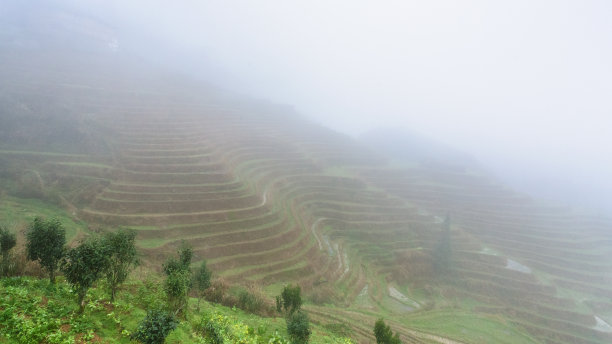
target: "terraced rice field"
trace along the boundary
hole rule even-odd
[[[479,314],[498,332],[503,328],[528,330],[532,336],[546,343],[606,343],[612,341],[611,226],[605,219],[582,216],[566,208],[544,205],[510,191],[485,176],[455,168],[423,164],[403,169],[391,167],[384,159],[348,138],[315,125],[279,106],[235,98],[214,89],[152,79],[130,72],[118,78],[117,71],[88,76],[77,69],[43,69],[31,62],[27,67],[2,69],[2,76],[16,81],[7,92],[27,105],[26,95],[36,94],[67,106],[82,118],[81,130],[104,131],[106,146],[102,153],[86,154],[46,150],[20,150],[9,147],[0,151],[0,157],[27,162],[42,187],[78,181],[84,186],[62,195],[62,203],[73,215],[95,227],[131,227],[138,231],[139,245],[148,266],[155,269],[184,240],[193,246],[196,260],[206,259],[215,273],[235,282],[255,281],[265,286],[299,282],[311,299],[322,293],[328,306],[308,306],[314,322],[349,322],[363,342],[371,340],[370,326],[379,315],[389,317],[405,339],[415,343],[487,342],[466,334],[475,328],[441,327],[429,331],[419,320],[429,317],[426,305],[438,301],[432,312],[445,320],[454,308],[452,298],[474,300],[474,306],[461,308],[462,314]],[[452,273],[440,281],[432,276],[431,253],[439,239],[447,213],[451,217]],[[507,343],[533,343],[533,337],[518,336]],[[423,283],[434,289],[433,294],[418,294]]]

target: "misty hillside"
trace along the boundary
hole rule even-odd
[[[126,226],[138,230],[139,245],[145,255],[145,264],[154,268],[185,239],[193,246],[197,258],[207,259],[214,272],[235,282],[255,282],[265,286],[298,281],[312,300],[312,313],[322,320],[332,316],[369,318],[367,314],[390,313],[409,328],[412,320],[430,312],[438,317],[472,299],[478,306],[466,309],[478,316],[500,314],[544,341],[598,343],[609,339],[606,328],[598,324],[610,311],[609,223],[599,219],[578,217],[569,209],[541,205],[467,169],[455,169],[426,163],[407,168],[388,167],[386,160],[355,141],[286,112],[286,108],[247,99],[240,101],[178,79],[171,82],[155,75],[133,74],[118,61],[92,65],[89,60],[66,63],[60,58],[47,66],[40,57],[13,59],[5,55],[2,74],[13,86],[3,91],[3,117],[12,135],[3,135],[2,168],[4,197],[58,196],[57,203],[71,210],[76,221],[84,221],[89,228]],[[449,215],[453,268],[437,278],[433,259]],[[31,172],[42,178],[34,186],[28,176]],[[345,310],[317,306],[326,304],[342,305]],[[16,71],[28,70],[29,78]]]
[[[27,30],[8,21],[0,24],[3,43],[0,47],[0,211],[0,222],[11,222],[22,231],[37,211],[69,222],[71,243],[97,233],[124,228],[135,229],[144,270],[160,273],[162,264],[185,241],[194,249],[193,266],[205,259],[215,275],[234,285],[256,285],[272,298],[285,284],[299,283],[307,301],[304,308],[317,325],[345,324],[355,342],[373,342],[372,326],[378,318],[385,318],[409,343],[609,343],[612,339],[612,222],[604,217],[584,215],[570,208],[548,204],[513,190],[488,173],[470,156],[425,138],[391,131],[373,131],[357,140],[310,121],[287,106],[238,94],[152,64],[115,46],[113,32],[93,19],[42,10],[36,17],[37,28]],[[54,23],[58,20],[66,26],[48,31],[40,23]],[[93,44],[75,49],[71,45],[83,39]],[[58,40],[67,44],[41,44]]]

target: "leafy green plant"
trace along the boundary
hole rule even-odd
[[[11,268],[11,257],[10,253],[12,248],[16,245],[16,238],[15,234],[11,232],[4,226],[0,224],[0,251],[1,255],[0,268],[0,277],[9,275]]]
[[[27,232],[27,241],[26,245],[27,257],[30,260],[39,261],[40,265],[48,272],[50,283],[55,284],[55,273],[64,254],[64,246],[66,242],[65,235],[65,230],[59,220],[55,219],[45,220],[37,216],[30,225]]]
[[[276,304],[277,310],[282,311],[283,309],[286,315],[290,315],[299,310],[300,310],[302,304],[301,293],[301,289],[299,285],[291,286],[293,285],[286,285],[283,289],[280,296],[276,298]]]
[[[108,262],[108,248],[98,239],[91,239],[82,243],[77,247],[67,251],[61,264],[61,270],[64,274],[67,280],[75,290],[78,297],[79,313],[83,313],[85,306],[85,297],[88,290],[102,275],[107,268]]]
[[[121,229],[115,232],[109,232],[104,236],[103,243],[107,248],[109,252],[107,269],[105,271],[106,279],[109,286],[111,297],[111,302],[114,302],[116,293],[118,288],[127,278],[130,272],[138,263],[137,251],[135,245],[136,231],[127,229]]]
[[[399,337],[399,333],[396,333],[394,336],[390,326],[386,325],[383,319],[381,318],[375,322],[374,330],[374,334],[376,339],[377,344],[400,344],[402,343]]]
[[[287,331],[293,343],[300,344],[307,343],[311,333],[309,322],[309,319],[306,313],[298,310],[287,317]]]
[[[170,273],[167,277],[164,284],[164,290],[167,296],[169,309],[176,314],[180,314],[183,310],[187,303],[187,298],[191,276],[190,275],[190,271],[178,270]]]
[[[145,318],[141,321],[136,330],[132,335],[132,339],[144,344],[163,344],[169,333],[177,327],[178,323],[174,315],[162,310],[157,309],[155,310],[149,310]]]
[[[200,301],[204,294],[205,290],[211,286],[211,277],[212,273],[207,267],[206,262],[207,261],[203,260],[200,266],[196,271],[193,280],[193,286],[198,296],[198,302],[197,306],[199,310],[200,305]]]
[[[258,344],[264,342],[261,337],[253,328],[248,326],[235,318],[218,313],[208,313],[203,315],[199,322],[195,324],[194,328],[197,334],[201,336],[207,343],[213,343],[215,344],[228,343]],[[283,338],[279,336],[281,340],[277,343],[288,343]]]
[[[169,257],[166,261],[163,266],[163,270],[166,275],[169,275],[173,272],[181,270],[189,270],[191,262],[193,256],[193,252],[192,248],[183,242],[181,246],[177,252],[178,255],[178,259],[174,257]]]
[[[167,297],[169,309],[176,315],[181,314],[187,304],[187,298],[188,292],[191,286],[191,273],[190,266],[193,253],[191,248],[184,243],[178,251],[178,259],[171,257],[167,260],[163,267],[164,272],[167,276],[164,285],[164,290]]]

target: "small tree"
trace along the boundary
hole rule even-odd
[[[179,270],[190,270],[191,261],[193,256],[193,252],[190,246],[183,242],[177,253],[179,258],[171,257],[167,259],[163,266],[163,270],[166,275],[169,275],[173,272]]]
[[[115,296],[119,285],[125,281],[133,268],[138,265],[137,251],[135,245],[136,231],[125,229],[121,229],[116,232],[109,232],[104,237],[103,242],[109,252],[107,269],[105,270],[106,279],[109,285],[111,297],[111,302],[114,302]]]
[[[210,287],[211,283],[211,277],[212,273],[207,267],[206,262],[207,261],[203,260],[200,266],[196,271],[194,277],[193,286],[196,290],[198,297],[198,302],[197,306],[199,311],[200,300],[204,295],[204,291]]]
[[[137,330],[132,334],[132,339],[144,344],[163,344],[168,334],[177,327],[178,323],[174,315],[162,310],[156,309],[158,310],[149,310],[146,316],[139,324]]]
[[[93,240],[91,239],[82,243],[77,247],[67,251],[62,261],[61,270],[64,274],[67,280],[75,290],[77,294],[80,314],[84,311],[85,303],[85,297],[88,290],[102,275],[107,268],[108,262],[108,250],[101,240],[97,239]]]
[[[10,259],[11,261],[10,251],[16,244],[16,238],[15,234],[10,232],[6,227],[0,225],[0,251],[1,255],[0,268],[0,277],[8,276],[11,269],[10,266]]]
[[[309,320],[307,314],[299,310],[291,314],[286,318],[287,326],[287,331],[293,343],[300,344],[307,343],[310,335],[311,331],[309,327]]]
[[[375,321],[374,332],[377,344],[400,344],[402,343],[399,337],[399,333],[396,333],[394,336],[390,326],[386,325],[382,318]]]
[[[27,232],[27,241],[26,246],[27,256],[28,260],[39,261],[40,264],[49,274],[50,283],[55,284],[55,273],[59,265],[59,263],[64,253],[64,246],[66,242],[65,235],[65,231],[60,221],[56,219],[45,220],[37,216],[30,225]]]
[[[193,253],[191,248],[184,243],[178,251],[178,259],[172,257],[167,260],[163,267],[164,272],[167,276],[164,287],[168,300],[168,307],[176,315],[180,314],[187,304],[187,295],[191,285],[191,273],[190,266]]]
[[[302,304],[301,293],[301,289],[299,285],[291,286],[293,285],[286,285],[283,290],[280,296],[276,298],[277,310],[284,310],[286,315],[290,315],[299,310],[300,310]]]

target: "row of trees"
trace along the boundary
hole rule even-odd
[[[132,230],[122,229],[115,232],[109,232],[101,237],[93,237],[89,238],[73,248],[66,248],[65,230],[59,220],[55,219],[45,220],[37,216],[29,226],[26,236],[26,253],[29,260],[38,261],[42,268],[48,272],[50,283],[54,284],[57,270],[60,270],[76,292],[79,306],[79,313],[83,312],[85,305],[85,297],[89,289],[99,278],[106,277],[112,303],[114,301],[118,287],[126,280],[131,270],[139,264],[135,244],[136,233]]]
[[[139,263],[137,250],[135,246],[136,231],[126,229],[122,229],[99,236],[93,236],[81,242],[77,247],[66,248],[66,232],[60,220],[36,217],[29,225],[26,234],[26,255],[28,260],[37,262],[48,275],[50,284],[55,284],[57,272],[60,271],[76,293],[79,308],[78,313],[82,314],[86,305],[85,298],[89,289],[101,278],[105,278],[109,289],[110,301],[114,302],[118,290],[121,284],[126,281],[130,273]],[[166,276],[164,287],[167,304],[165,309],[156,308],[148,310],[147,315],[133,335],[133,339],[145,343],[163,343],[168,333],[174,329],[178,323],[177,317],[184,316],[189,291],[194,288],[198,296],[198,306],[205,290],[210,286],[211,274],[204,261],[193,274],[190,267],[193,255],[192,249],[184,244],[178,251],[178,257],[170,257],[163,265],[163,271]],[[16,235],[3,226],[0,226],[0,276],[8,276],[12,259],[10,252],[17,242]]]

